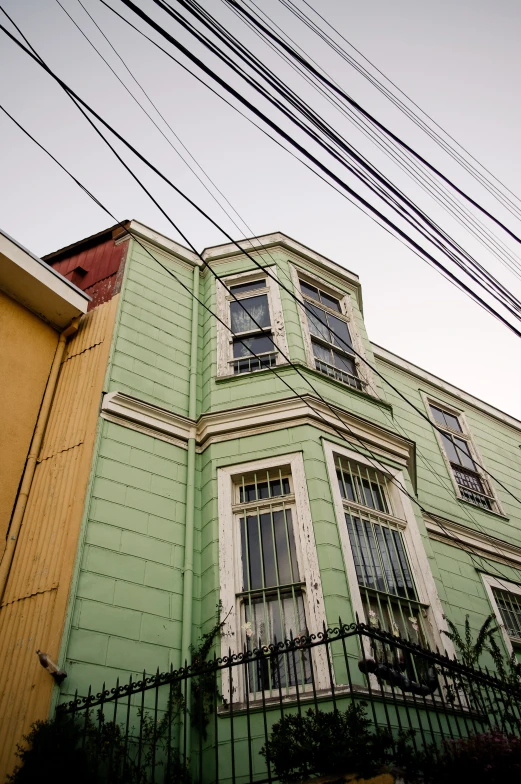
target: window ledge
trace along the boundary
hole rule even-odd
[[[462,504],[471,508],[474,510],[478,510],[486,514],[507,521],[511,519],[502,512],[487,509],[479,505],[466,500],[459,497],[457,497],[457,501]]]
[[[216,383],[220,384],[231,381],[236,381],[241,378],[248,378],[262,374],[271,373],[275,370],[292,370],[294,366],[320,380],[331,384],[349,394],[352,394],[360,397],[387,410],[392,414],[392,405],[381,399],[367,392],[355,388],[334,379],[310,367],[305,362],[297,361],[290,364],[285,362],[277,365],[272,368],[266,368],[245,373],[225,375],[220,375],[215,377]],[[300,394],[314,394],[312,389]],[[333,405],[335,404],[331,401],[327,401]]]

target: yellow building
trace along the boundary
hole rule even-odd
[[[47,718],[54,681],[40,665],[35,650],[40,649],[56,659],[63,628],[94,441],[98,408],[108,351],[107,331],[111,335],[115,304],[113,300],[87,313],[90,297],[55,270],[0,231],[0,661],[0,779],[13,768],[15,744],[37,718]]]

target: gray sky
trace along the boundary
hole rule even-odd
[[[521,419],[519,339],[363,214],[317,178],[115,17],[97,0],[82,0],[102,27],[180,139],[246,221],[249,235],[281,230],[361,275],[367,327],[372,340]],[[321,0],[316,8],[365,55],[514,192],[521,192],[519,144],[521,109],[519,105],[521,5],[513,0],[370,1],[361,3]],[[110,153],[59,87],[3,35],[0,39],[0,102],[66,165],[120,219],[135,218],[184,242]],[[4,5],[49,66],[232,234],[239,239],[240,234],[67,18],[55,0],[4,0]],[[0,114],[0,226],[37,254],[44,254],[104,228],[113,222],[4,117]],[[258,4],[305,48],[358,101],[519,233],[520,224],[354,71],[289,16],[277,0],[258,0]],[[475,241],[344,118],[327,105],[270,52],[217,0],[203,0],[203,4],[248,44],[376,164],[519,297],[521,282]],[[225,241],[223,235],[199,216],[174,193],[125,153],[127,160],[198,249]],[[144,99],[76,0],[60,0],[135,93]],[[177,35],[179,29],[148,0],[139,4]],[[111,4],[130,17],[117,0]],[[173,138],[160,119],[154,115],[166,134]],[[506,241],[516,254],[520,248]]]

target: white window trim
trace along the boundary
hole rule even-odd
[[[456,653],[450,640],[441,634],[442,630],[448,631],[443,610],[429,564],[410,498],[397,485],[401,484],[405,487],[405,478],[402,471],[383,464],[377,460],[369,459],[358,453],[328,441],[324,440],[323,445],[326,458],[344,559],[353,609],[361,621],[367,623],[357,578],[354,560],[345,519],[344,505],[336,475],[335,455],[339,455],[357,463],[391,476],[392,480],[387,483],[386,489],[390,497],[391,505],[395,512],[395,521],[401,529],[404,545],[414,578],[419,602],[430,607],[426,621],[431,635],[431,642],[452,656]]]
[[[237,594],[241,592],[241,547],[239,526],[235,525],[233,507],[233,477],[252,472],[289,466],[291,473],[295,499],[294,504],[295,516],[293,522],[298,568],[306,583],[304,601],[310,633],[321,632],[326,621],[324,602],[303,458],[301,452],[280,456],[218,469],[219,558],[220,596],[225,614],[231,609],[226,621],[221,646],[222,656],[227,656],[230,648],[237,651],[242,650],[240,618],[238,612]],[[326,656],[322,645],[314,649],[315,682],[316,688],[329,688],[329,681]],[[236,678],[238,667],[233,674],[235,683],[241,688],[243,684]],[[223,670],[223,679],[228,676],[227,670]],[[223,695],[227,694],[223,683]]]
[[[269,266],[266,273],[262,270],[249,271],[228,276],[223,280],[227,287],[237,284],[255,280],[262,277],[266,277],[266,287],[259,289],[259,293],[267,293],[273,341],[278,352],[276,359],[277,366],[286,363],[286,359],[281,355],[289,356],[279,287],[277,270],[275,266]],[[218,321],[217,326],[217,377],[234,377],[232,361],[233,357],[233,339],[230,330]],[[217,316],[231,329],[230,303],[234,300],[225,288],[222,282],[218,280],[216,284]],[[247,298],[253,294],[247,293],[237,297],[238,299]]]
[[[489,601],[496,617],[497,623],[502,633],[509,654],[513,654],[514,650],[510,637],[503,622],[502,616],[493,592],[493,588],[513,593],[521,597],[521,586],[514,584],[502,579],[500,580],[490,575],[482,574],[482,578]]]
[[[439,447],[449,474],[456,495],[458,499],[485,513],[490,512],[505,516],[496,492],[489,476],[478,467],[485,464],[479,452],[468,424],[464,411],[423,392],[421,392],[429,419],[435,426],[434,430]],[[477,465],[475,471],[489,490],[493,505],[492,509],[488,510],[462,497],[460,489],[455,477],[449,458],[445,451],[438,427],[465,440],[468,445],[471,456]],[[462,426],[462,432],[456,431],[449,428],[445,428],[435,420],[430,409],[431,405],[446,411],[456,417]]]
[[[300,288],[300,280],[304,281],[319,288],[339,300],[342,314],[347,321],[353,347],[359,356],[353,355],[358,377],[364,382],[363,390],[374,397],[378,397],[374,381],[372,370],[360,357],[365,358],[365,351],[355,322],[351,299],[349,294],[336,288],[330,284],[297,267],[293,264],[289,264],[295,295],[303,305],[305,301]],[[311,338],[307,317],[307,310],[297,305],[301,327],[306,357],[306,363],[311,369],[316,369],[315,360],[312,347]],[[355,389],[346,384],[348,388]]]

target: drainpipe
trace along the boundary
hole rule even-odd
[[[30,447],[19,492],[14,509],[5,550],[0,565],[0,603],[3,598],[11,566],[13,561],[27,503],[34,476],[38,458],[43,440],[56,387],[61,363],[68,337],[77,331],[80,318],[74,318],[70,324],[60,335],[37,421]]]
[[[193,568],[194,554],[193,550],[195,510],[195,452],[196,448],[195,429],[194,424],[193,435],[188,440],[185,539],[182,624],[181,645],[181,667],[186,661],[190,664],[190,648],[192,636],[193,586]],[[193,298],[191,332],[190,372],[189,383],[189,405],[188,416],[194,423],[197,412],[197,380],[199,300],[199,267],[195,266],[193,272]],[[189,746],[189,731],[186,738]]]
[[[192,634],[193,589],[193,561],[194,557],[193,548],[195,512],[195,454],[196,444],[194,423],[192,432],[193,436],[188,439],[187,468],[186,510],[185,521],[185,546],[183,576],[183,597],[181,643],[181,667],[186,662],[190,663],[191,657],[190,649]],[[199,310],[198,306],[199,286],[199,267],[195,266],[193,272],[193,287],[190,364],[188,417],[194,422],[196,416],[197,390],[198,330]],[[191,744],[190,724],[185,714],[184,719],[188,725],[183,729],[186,734],[186,757],[190,758]],[[191,702],[191,683],[189,678],[186,683],[186,704],[189,709]]]

